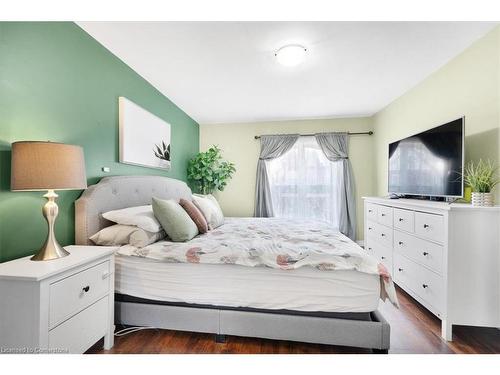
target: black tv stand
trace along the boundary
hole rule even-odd
[[[411,195],[406,195],[402,194],[390,193],[389,195],[389,199],[405,199],[424,200],[442,202],[446,202],[446,197],[435,197],[431,196]]]

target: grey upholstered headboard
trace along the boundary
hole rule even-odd
[[[113,210],[129,207],[145,205],[151,204],[152,197],[156,197],[164,199],[175,199],[186,198],[190,199],[191,195],[191,191],[185,182],[171,178],[156,176],[116,176],[112,177],[105,177],[98,183],[87,188],[75,203],[75,240],[77,245],[85,245],[90,244],[89,237],[105,227],[112,225],[113,223],[103,218],[102,213]]]

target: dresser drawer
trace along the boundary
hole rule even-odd
[[[49,326],[53,327],[68,318],[87,307],[109,293],[110,288],[109,281],[110,271],[110,262],[106,261],[92,267],[60,280],[50,285],[49,298]]]
[[[49,331],[49,348],[67,351],[70,353],[81,353],[88,349],[93,344],[105,335],[107,326],[107,320],[106,318],[109,313],[109,307],[108,296],[99,300],[76,315]]]
[[[444,243],[444,217],[440,215],[429,214],[427,213],[415,212],[415,233],[420,236],[437,242]]]
[[[399,209],[395,208],[393,212],[394,222],[394,228],[403,230],[409,232],[414,233],[414,212],[409,210]]]
[[[366,248],[368,254],[372,256],[379,262],[383,264],[392,275],[392,249],[387,248],[376,242],[372,240],[368,240]]]
[[[382,245],[388,248],[392,248],[393,244],[393,230],[390,228],[386,227],[382,225],[377,225],[376,230],[377,241]]]
[[[414,263],[405,257],[397,253],[394,253],[393,258],[393,269],[394,267],[393,277],[394,281],[399,285],[409,288],[413,290],[415,287],[415,280],[416,271]]]
[[[440,312],[442,312],[443,306],[444,305],[443,280],[440,276],[433,272],[423,267],[419,266],[416,281],[417,285],[415,291],[420,297]]]
[[[366,218],[369,220],[376,221],[377,219],[377,205],[370,203],[366,203]]]
[[[394,233],[394,247],[395,251],[400,253],[433,270],[441,274],[442,272],[444,251],[443,246],[430,242],[396,230]]]
[[[372,222],[367,222],[367,238],[389,248],[392,248],[393,242],[393,229],[392,229],[380,224]]]
[[[385,246],[376,245],[375,249],[375,255],[378,261],[384,265],[391,274],[392,274],[392,250],[389,248],[383,247]]]
[[[381,224],[392,228],[393,224],[393,208],[385,206],[378,206],[377,211],[377,222]]]
[[[378,224],[372,221],[367,221],[366,230],[366,237],[369,238],[375,239],[377,234],[376,235],[377,231]]]
[[[421,298],[424,304],[430,305],[431,310],[437,310],[438,313],[442,312],[444,299],[443,288],[443,280],[440,276],[407,258],[401,254],[395,253],[393,259],[393,265],[394,269],[393,278],[396,283],[413,291],[417,296]]]

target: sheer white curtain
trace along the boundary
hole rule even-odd
[[[342,182],[341,163],[328,161],[314,137],[303,137],[299,138],[293,147],[284,155],[276,159],[267,162],[267,167],[271,191],[274,212],[276,217],[298,218],[315,219],[325,221],[331,224],[333,228],[338,229],[340,209],[340,192],[339,187]]]

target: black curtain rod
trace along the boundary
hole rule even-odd
[[[369,131],[367,132],[347,132],[348,135],[373,135],[373,131]],[[315,136],[315,134],[298,134],[301,136]],[[257,135],[253,138],[258,139],[259,139],[262,137]]]

